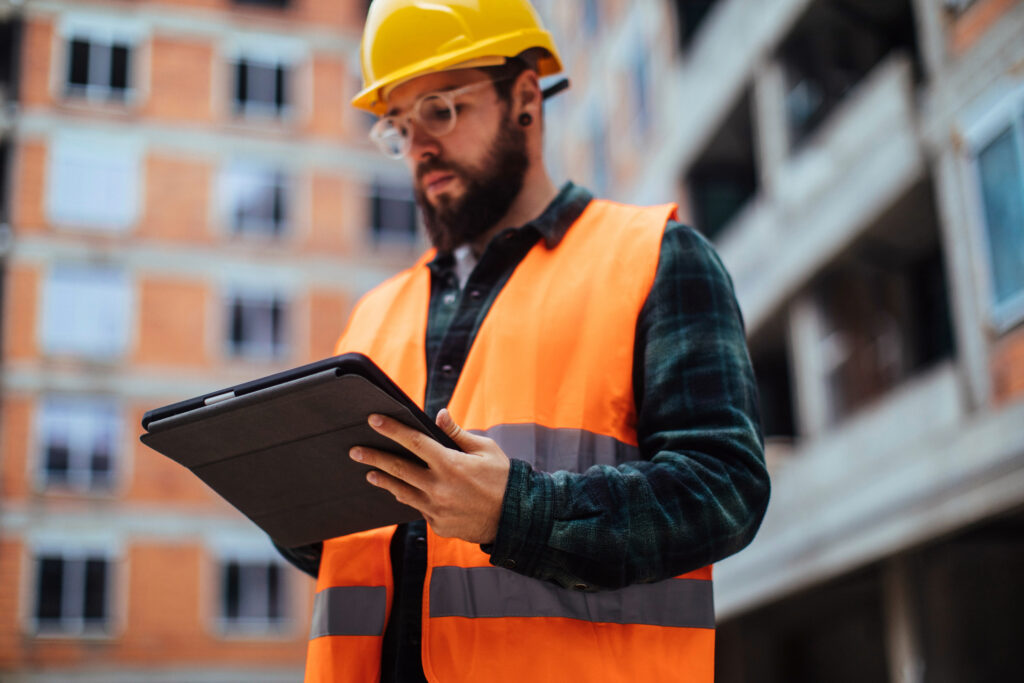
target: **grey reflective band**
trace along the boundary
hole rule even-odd
[[[579,429],[561,428],[551,428],[531,423],[518,424],[502,424],[491,427],[481,433],[495,440],[508,456],[528,462],[539,470],[549,472],[564,470],[572,472],[582,472],[595,464],[614,465],[640,459],[639,449],[612,437]]]
[[[348,587],[333,587],[322,590],[316,594],[314,602],[310,640],[325,636],[382,636],[385,627],[387,602],[386,588],[382,586],[352,586]]]
[[[686,628],[715,628],[712,585],[711,580],[671,579],[651,584],[638,584],[614,591],[580,592],[569,590],[497,567],[477,567],[467,568],[448,566],[433,569],[430,585],[430,617],[500,618],[505,617],[561,617],[601,623],[636,624]]]

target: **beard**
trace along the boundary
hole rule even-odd
[[[529,166],[525,131],[507,117],[478,168],[432,157],[417,167],[416,200],[421,210],[427,234],[432,244],[441,252],[450,252],[458,246],[469,243],[492,228],[506,214],[523,187],[525,174]],[[435,206],[428,200],[420,182],[424,175],[432,171],[448,171],[463,183],[464,191],[460,197],[452,198],[441,194]]]

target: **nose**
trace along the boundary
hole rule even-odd
[[[410,121],[409,123],[410,145],[408,159],[415,164],[431,156],[435,157],[440,155],[440,144],[436,137],[424,132],[419,125]]]

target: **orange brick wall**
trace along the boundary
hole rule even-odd
[[[350,308],[350,302],[348,298],[335,292],[319,291],[312,291],[310,295],[310,314],[311,326],[308,358],[312,360],[329,357],[334,354],[335,344],[342,331],[347,320]]]
[[[207,351],[205,322],[209,308],[209,292],[203,282],[171,278],[148,277],[139,281],[138,340],[135,361],[140,364],[187,368],[209,366],[211,360]]]
[[[0,592],[0,669],[10,665],[19,659],[22,648],[22,640],[20,631],[19,616],[21,607],[19,603],[19,591],[13,588],[22,585],[21,566],[23,547],[21,542],[5,534],[0,540],[0,586],[5,587]]]
[[[35,17],[25,22],[22,47],[23,69],[19,96],[25,108],[53,103],[53,99],[50,93],[51,56],[54,39],[54,24],[48,20]]]
[[[23,359],[35,356],[38,352],[37,336],[39,303],[42,292],[40,273],[35,267],[23,264],[9,265],[6,274],[4,312],[4,349],[6,358],[13,360]]]
[[[211,194],[214,181],[214,172],[210,164],[190,159],[150,155],[145,162],[145,203],[142,220],[136,233],[141,236],[163,240],[186,243],[211,243],[213,239],[209,223]]]
[[[46,224],[44,197],[46,182],[46,145],[41,141],[22,141],[15,149],[13,169],[13,184],[11,198],[11,217],[13,224],[19,233],[33,232],[42,230]]]
[[[214,49],[209,43],[155,35],[150,42],[151,64],[148,99],[143,111],[147,117],[177,121],[192,122],[213,121],[212,94],[212,71],[214,63]]]
[[[956,55],[963,54],[982,38],[987,31],[1003,16],[1022,0],[979,0],[952,23],[950,35],[950,49]]]
[[[1024,398],[1024,328],[1015,331],[1003,338],[993,349],[991,367],[993,382],[993,389],[994,399],[997,404],[1001,404],[1014,400]]]
[[[343,126],[346,110],[349,106],[345,96],[347,83],[345,65],[343,61],[337,58],[323,55],[314,55],[312,62],[313,96],[313,109],[308,121],[308,132],[314,135],[332,138],[340,138],[344,133]]]
[[[8,393],[0,404],[0,447],[3,453],[0,462],[0,500],[10,501],[24,498],[30,490],[28,456],[34,440],[32,435],[34,419],[33,403],[29,398],[23,395]],[[0,597],[5,592],[0,589]]]

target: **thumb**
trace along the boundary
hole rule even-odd
[[[464,452],[472,452],[482,447],[486,443],[485,438],[472,433],[459,426],[452,417],[446,408],[442,408],[438,413],[436,419],[436,423],[458,446]]]

